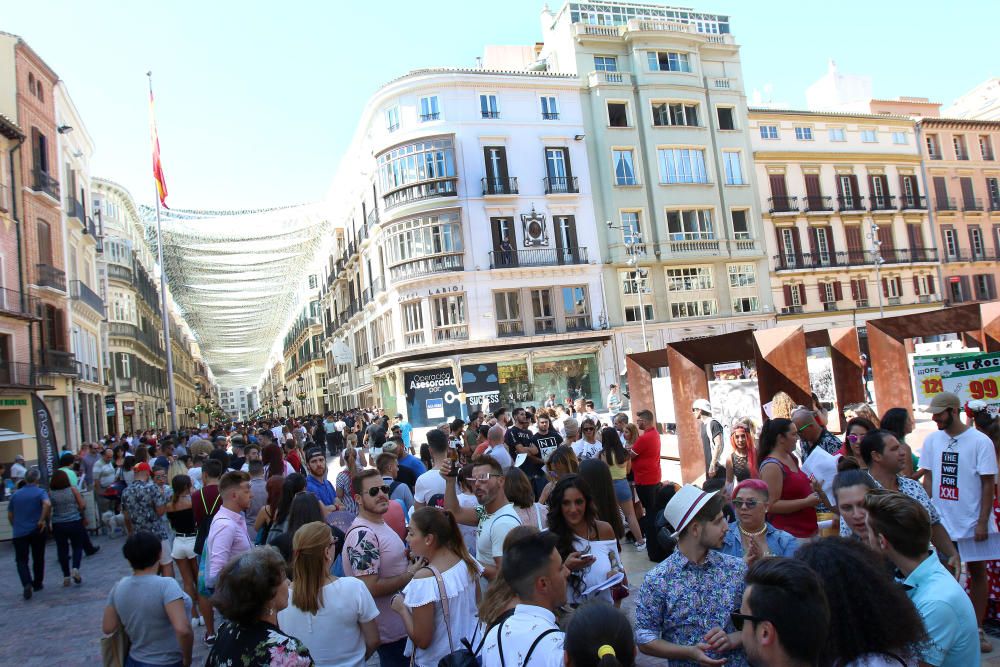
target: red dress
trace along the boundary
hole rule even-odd
[[[791,513],[769,513],[767,518],[770,524],[778,529],[783,530],[800,539],[813,537],[818,532],[818,525],[816,511],[811,507],[806,507]],[[813,489],[808,477],[801,469],[793,471],[779,460],[773,457],[769,457],[760,464],[760,469],[771,462],[777,463],[781,468],[783,475],[783,482],[780,500],[797,500],[805,498],[813,494]]]

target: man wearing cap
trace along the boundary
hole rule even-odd
[[[306,489],[317,497],[323,508],[324,514],[336,510],[338,506],[336,493],[334,487],[327,478],[327,467],[326,456],[322,448],[314,447],[307,452],[307,465],[309,474],[306,479]]]
[[[712,418],[712,407],[708,400],[702,398],[693,402],[692,411],[701,424],[701,437],[706,469],[706,486],[713,489],[723,488],[725,482],[725,469],[720,463],[724,446],[722,425],[716,420]]]
[[[134,480],[122,492],[122,511],[128,536],[131,536],[140,531],[152,533],[161,541],[160,568],[161,575],[173,577],[173,570],[169,534],[166,524],[160,519],[166,512],[166,498],[161,490],[150,480],[151,469],[148,463],[144,461],[135,465],[133,469]]]
[[[685,485],[672,498],[664,511],[665,520],[676,530],[677,548],[668,558],[648,572],[636,598],[635,637],[640,651],[645,654],[670,660],[673,666],[722,665],[743,667],[747,664],[742,648],[742,637],[732,624],[730,613],[741,606],[746,566],[742,560],[716,551],[723,543],[728,527],[722,511],[725,500],[721,494],[709,492],[692,485]]]
[[[941,522],[953,540],[972,538],[978,542],[987,540],[989,534],[998,532],[992,516],[993,485],[998,469],[996,456],[991,438],[962,423],[959,416],[962,410],[960,399],[953,393],[943,392],[934,396],[928,409],[938,430],[925,438],[918,467],[925,472],[923,484],[941,518]],[[985,561],[966,562],[969,574],[969,589],[980,630],[980,642],[984,650],[989,643],[981,631],[990,595]]]

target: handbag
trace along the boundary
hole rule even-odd
[[[117,629],[109,635],[102,636],[100,642],[103,667],[123,667],[131,645],[130,639],[125,630],[124,625],[120,625]]]
[[[438,667],[479,667],[480,662],[470,643],[463,639],[464,646],[455,651],[450,624],[450,614],[448,598],[440,571],[434,565],[428,565],[435,578],[438,587],[449,644],[449,653],[439,660]],[[479,577],[475,577],[475,584],[477,588],[477,601],[479,596]],[[416,648],[413,653],[415,659]]]
[[[119,626],[112,633],[102,636],[100,641],[101,653],[103,667],[123,667],[131,646],[131,642],[124,625],[119,618]],[[112,606],[113,602],[115,589],[111,592]]]

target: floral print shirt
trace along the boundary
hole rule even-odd
[[[126,487],[122,494],[122,506],[124,511],[128,513],[135,532],[143,531],[152,533],[162,540],[169,539],[168,523],[156,513],[156,509],[166,504],[167,500],[159,488],[151,480],[141,482],[133,482]]]
[[[635,627],[636,643],[642,645],[660,639],[683,646],[692,646],[702,642],[706,633],[716,627],[721,627],[727,634],[735,631],[729,615],[740,608],[745,585],[744,578],[747,569],[744,560],[710,550],[701,565],[689,561],[678,549],[672,555],[648,572],[636,598]],[[724,654],[707,651],[711,658],[725,658],[727,667],[747,667],[745,656],[741,649]],[[670,665],[695,667],[696,663],[671,659]]]
[[[311,667],[314,663],[307,648],[300,641],[281,632],[277,626],[262,621],[246,626],[227,621],[220,626],[213,647],[205,663],[206,667]]]

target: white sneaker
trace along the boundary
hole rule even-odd
[[[635,543],[634,547],[635,547],[636,550],[641,552],[646,550],[646,544],[647,543],[644,542],[640,543]]]

